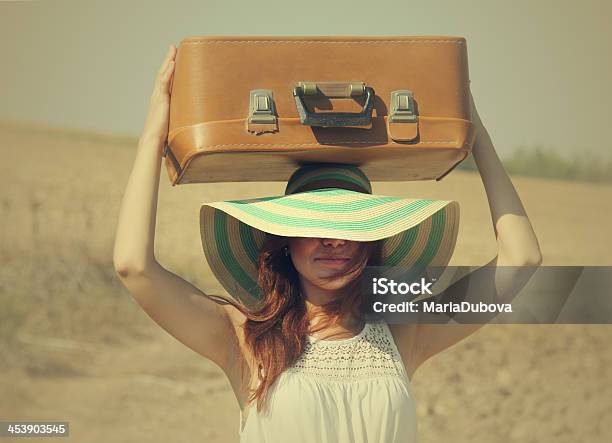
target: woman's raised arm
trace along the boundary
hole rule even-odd
[[[238,348],[234,324],[231,320],[228,306],[219,304],[190,283],[159,265],[154,255],[154,241],[159,182],[163,148],[166,142],[168,127],[171,77],[174,71],[174,60],[177,50],[171,45],[166,58],[158,72],[143,133],[139,141],[135,161],[124,194],[119,214],[113,257],[116,272],[120,280],[137,302],[155,322],[180,341],[195,351],[212,360],[228,373],[237,369]]]
[[[447,299],[461,299],[472,302],[510,303],[525,285],[543,260],[535,233],[519,197],[496,152],[490,137],[481,121],[470,92],[472,112],[472,120],[478,133],[472,152],[486,192],[497,242],[497,255],[485,265],[463,277],[448,287],[442,296]],[[443,324],[422,324],[399,327],[400,334],[411,334],[409,360],[412,372],[427,359],[467,337],[487,323],[482,320],[474,324],[453,321]]]

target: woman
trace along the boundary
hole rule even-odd
[[[240,441],[344,442],[355,441],[416,442],[416,415],[409,382],[418,367],[427,359],[476,331],[482,324],[388,324],[383,321],[367,321],[360,314],[362,300],[356,285],[365,265],[400,265],[420,269],[447,264],[456,240],[458,217],[457,202],[373,196],[368,179],[355,166],[301,167],[290,179],[284,196],[205,204],[200,211],[203,247],[211,268],[224,287],[242,303],[207,294],[160,266],[154,256],[154,229],[162,151],[167,137],[171,78],[177,49],[172,45],[157,77],[135,162],[122,202],[114,253],[115,272],[146,313],[175,338],[221,367],[229,379],[241,410]],[[497,300],[511,300],[526,282],[519,267],[540,265],[541,256],[537,240],[520,201],[497,156],[472,102],[473,118],[478,133],[473,152],[487,194],[499,251],[486,267],[516,266],[490,276],[474,273],[475,283],[491,282]],[[387,204],[408,214],[383,225],[375,211],[378,206]],[[268,212],[282,206],[284,215],[270,222]],[[314,207],[318,213],[316,220],[302,216]]]

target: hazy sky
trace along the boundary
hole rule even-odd
[[[609,151],[612,146],[608,132],[612,119],[612,2],[605,0],[561,1],[545,0],[491,1],[323,1],[293,2],[284,0],[232,1],[54,1],[0,2],[1,93],[0,100],[0,120],[33,122],[138,136],[142,128],[155,75],[169,45],[189,36],[208,35],[437,35],[464,36],[467,40],[472,90],[482,119],[502,154],[520,145],[541,145],[565,152],[590,150]]]

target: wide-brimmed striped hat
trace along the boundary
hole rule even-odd
[[[415,267],[423,269],[429,266],[446,266],[455,247],[459,220],[459,203],[454,201],[374,195],[368,178],[356,165],[315,163],[302,166],[294,172],[288,181],[284,195],[239,200],[221,201],[202,204],[200,212],[200,229],[204,253],[213,273],[230,295],[249,307],[263,298],[258,283],[257,259],[266,232],[280,236],[329,238],[359,241],[383,240],[381,266]]]

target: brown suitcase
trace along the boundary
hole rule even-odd
[[[172,185],[188,183],[249,181],[286,181],[294,170],[302,164],[312,162],[338,162],[359,165],[372,181],[439,180],[467,157],[471,150],[475,136],[470,118],[469,81],[466,41],[463,37],[435,36],[408,36],[366,37],[346,36],[324,37],[207,36],[182,39],[178,49],[171,93],[170,117],[168,139],[164,152],[167,169]]]

